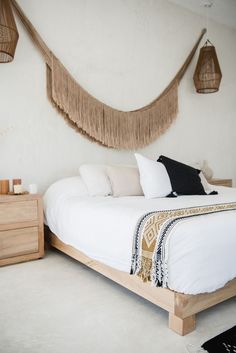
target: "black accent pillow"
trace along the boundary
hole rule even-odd
[[[157,161],[162,163],[165,166],[171,182],[173,192],[175,192],[179,195],[207,195],[201,183],[201,180],[199,174],[201,171],[192,167],[161,155]]]

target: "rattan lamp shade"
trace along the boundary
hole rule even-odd
[[[0,63],[5,63],[10,62],[13,60],[18,39],[19,36],[13,14],[10,2],[10,0],[0,0]]]
[[[220,84],[222,76],[221,70],[219,64],[215,48],[213,45],[207,45],[207,41],[206,44],[200,49],[200,53],[195,72],[193,77],[195,86],[198,93],[213,93],[218,91]]]

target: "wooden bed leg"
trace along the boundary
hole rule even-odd
[[[180,335],[183,336],[191,332],[195,329],[196,320],[195,319],[195,315],[191,315],[191,316],[185,318],[181,318],[177,316],[172,313],[169,313],[169,328],[171,329]]]

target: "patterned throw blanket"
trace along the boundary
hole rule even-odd
[[[145,214],[138,223],[135,234],[134,239],[131,270],[131,274],[137,274],[144,282],[151,281],[154,286],[168,287],[168,244],[171,233],[176,224],[188,218],[197,216],[229,211],[236,210],[236,203],[224,203],[207,206],[192,207],[173,210],[156,211]]]

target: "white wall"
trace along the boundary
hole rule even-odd
[[[155,98],[169,82],[185,59],[205,24],[205,19],[164,0],[40,0],[19,0],[19,3],[49,46],[67,67],[82,86],[99,99],[112,106],[124,110],[134,109],[145,105]],[[18,21],[20,37],[14,62],[0,65],[0,178],[21,177],[25,183],[37,182],[42,190],[53,181],[65,176],[76,174],[79,165],[84,162],[134,163],[133,152],[107,149],[87,140],[68,126],[47,100],[46,93],[45,66],[41,56],[29,39],[27,34]],[[195,93],[192,79],[197,57],[190,66],[179,88],[179,115],[168,131],[154,143],[141,151],[150,158],[157,158],[159,154],[164,154],[187,163],[194,163],[200,160],[207,159],[216,177],[232,177],[236,183],[236,164],[234,159],[236,144],[236,69],[236,31],[210,21],[210,38],[216,47],[223,75],[220,92],[210,95],[200,95]]]

